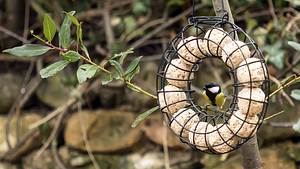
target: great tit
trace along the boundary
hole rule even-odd
[[[225,103],[226,97],[224,93],[223,93],[219,84],[215,83],[207,83],[203,89],[204,89],[203,93],[202,93],[205,100],[211,105],[216,106],[222,109],[223,104]]]

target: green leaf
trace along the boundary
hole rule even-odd
[[[41,55],[45,53],[51,49],[50,47],[37,44],[27,44],[20,46],[9,49],[4,50],[3,52],[8,53],[12,55],[18,56],[21,57],[28,57],[37,56]]]
[[[61,29],[59,33],[59,46],[65,48],[69,48],[71,41],[71,33],[70,29],[71,27],[71,23],[72,23],[68,16],[65,16],[64,20],[61,26]],[[69,14],[73,16],[75,13],[75,11],[70,11],[72,12],[68,12]]]
[[[113,70],[112,73],[112,78],[118,80],[122,77],[121,76],[118,72],[117,70]]]
[[[79,83],[83,83],[84,82],[88,79],[92,78],[97,73],[98,69],[98,67],[94,65],[88,64],[84,64],[80,66],[77,71],[77,78]]]
[[[293,7],[295,7],[300,6],[300,1],[298,0],[284,0],[290,2]]]
[[[65,60],[71,62],[75,62],[79,60],[81,55],[77,52],[75,51],[74,51],[71,50],[67,52],[62,54],[62,56],[64,59]]]
[[[43,135],[44,136],[48,136],[52,130],[51,131],[52,128],[49,122],[44,122],[46,123],[41,124],[38,128],[42,136]]]
[[[39,35],[35,35],[33,30],[30,31],[30,32],[33,37],[34,35],[34,37],[42,42],[44,42],[46,41],[42,39]]]
[[[43,26],[43,32],[46,38],[50,43],[55,35],[56,31],[56,27],[55,23],[51,17],[47,14],[44,15]]]
[[[142,57],[141,55],[140,57],[136,58],[133,60],[132,60],[127,69],[125,72],[125,76],[130,73],[131,73],[139,66],[140,60]]]
[[[133,78],[134,76],[140,72],[140,66],[138,65],[136,69],[133,69],[135,70],[125,76],[125,79],[130,82]]]
[[[184,0],[168,0],[167,5],[167,6],[171,7],[169,6],[182,6],[184,4]]]
[[[159,106],[155,106],[157,107],[154,107],[144,112],[138,116],[132,124],[131,127],[135,128],[136,127],[150,115],[154,112],[158,110],[159,108]]]
[[[143,2],[139,1],[135,1],[133,4],[132,12],[136,15],[141,15],[147,12],[147,8],[145,4]]]
[[[293,89],[290,96],[296,100],[300,101],[300,89],[295,89],[294,91]]]
[[[275,65],[278,69],[282,69],[284,66],[285,51],[282,48],[282,43],[283,42],[279,41],[274,44],[265,46],[264,49],[267,53],[269,55],[267,55],[269,59],[270,62]]]
[[[109,60],[118,60],[118,62],[122,65],[126,57],[130,54],[134,53],[133,50],[133,48],[129,48],[127,51],[119,53],[120,54],[116,54]]]
[[[89,59],[90,57],[87,47],[83,44],[81,44],[81,49],[84,53],[86,57],[87,56]]]
[[[296,42],[292,41],[288,41],[288,45],[289,45],[295,49],[295,50],[300,51],[300,44]]]
[[[77,44],[82,43],[82,29],[81,24],[78,26],[77,27],[76,33],[77,39],[77,43],[79,43]]]
[[[132,16],[127,16],[124,18],[125,28],[125,33],[129,33],[134,31],[136,29],[137,25],[136,19]]]
[[[109,63],[113,66],[114,66],[118,74],[118,75],[122,77],[123,75],[123,70],[119,62],[118,62],[114,60],[109,60]]]
[[[76,17],[70,14],[71,13],[66,13],[67,15],[74,25],[79,26],[80,24]]]
[[[102,85],[105,85],[111,82],[113,79],[112,75],[104,72],[102,73],[101,73],[100,77]]]
[[[293,130],[298,131],[296,132],[300,132],[300,119],[297,121],[298,122],[293,125]]]
[[[41,70],[40,73],[40,74],[42,78],[46,78],[50,77],[54,75],[58,72],[64,69],[70,62],[65,60],[61,60],[61,61],[56,62]]]

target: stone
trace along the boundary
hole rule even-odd
[[[142,130],[144,131],[147,138],[153,142],[159,145],[163,145],[163,131],[166,130],[167,134],[168,147],[175,149],[181,149],[185,147],[186,147],[183,142],[182,144],[179,139],[168,127],[164,125],[160,114],[153,114],[155,115],[151,115],[148,119],[146,119],[142,126]]]
[[[51,107],[56,108],[64,104],[71,94],[71,87],[68,87],[64,85],[62,81],[63,75],[61,74],[57,74],[53,76],[44,80],[37,89],[36,94],[40,101],[47,105]]]
[[[165,163],[164,156],[163,152],[149,151],[144,154],[134,154],[129,156],[128,159],[133,162],[134,167],[130,169],[160,169],[165,168]],[[187,167],[180,167],[182,163],[189,163],[190,166],[192,162],[193,164],[193,160],[189,160],[192,158],[192,154],[189,152],[185,152],[173,150],[172,150],[169,152],[171,156],[169,158],[170,165],[172,166],[172,169],[187,169],[192,168],[191,166]],[[174,164],[180,164],[180,165],[176,165]]]
[[[0,169],[17,169],[17,166],[16,166],[12,164],[1,162],[0,163]]]
[[[96,152],[108,153],[115,152],[128,149],[132,147],[137,144],[143,134],[139,128],[131,128],[131,124],[135,118],[135,114],[128,112],[113,111],[105,110],[97,110],[95,111],[83,111],[75,113],[68,119],[64,135],[66,145],[79,150],[86,151],[86,147],[83,138],[83,132],[86,132],[91,151]]]
[[[35,122],[36,122],[41,119],[41,118],[42,117],[35,113],[25,113],[24,111],[24,114],[22,114],[19,120],[19,137],[21,137],[29,131],[29,126]],[[0,116],[0,155],[5,152],[8,151],[9,148],[6,142],[5,135],[5,128],[7,120],[7,117],[5,116]],[[16,118],[13,118],[10,125],[10,133],[8,137],[13,147],[16,143]],[[35,144],[38,145],[38,142]]]
[[[37,151],[35,151],[30,154],[24,159],[24,163],[23,164],[25,169],[50,169],[57,168],[57,164],[54,161],[52,154],[50,150],[45,150],[40,156],[40,157],[36,159],[35,160]]]
[[[17,97],[18,96],[22,86],[22,78],[17,74],[6,73],[4,74],[0,74],[0,94],[1,92],[0,99],[0,113],[8,113],[9,110],[15,101]]]
[[[286,143],[282,144],[276,145],[273,146],[261,149],[260,152],[262,158],[263,164],[263,168],[266,169],[296,169],[296,166],[294,161],[293,161],[288,157],[286,149],[287,149]],[[227,168],[234,169],[243,169],[242,164],[242,160],[240,154],[238,154],[215,166],[207,169],[229,169]]]

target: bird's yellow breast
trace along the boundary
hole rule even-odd
[[[222,93],[219,93],[216,97],[216,101],[215,101],[217,106],[220,107],[222,107],[225,102],[225,97],[224,93],[220,92]]]

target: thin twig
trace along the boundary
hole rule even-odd
[[[115,39],[113,30],[111,24],[110,9],[109,11],[110,5],[110,1],[109,1],[105,3],[105,6],[103,10],[103,14],[104,26],[106,38],[107,46],[108,48],[114,43]]]
[[[268,0],[269,10],[272,16],[274,23],[277,24],[278,23],[278,19],[276,15],[274,7],[273,2],[272,0]]]
[[[300,80],[300,77],[298,77],[294,79],[285,84],[284,84],[271,93],[268,97],[269,99],[271,97],[286,87],[287,87],[293,83],[297,80]]]
[[[38,151],[35,155],[34,158],[35,160],[39,159],[43,152],[50,146],[53,141],[55,141],[55,137],[56,138],[59,131],[61,127],[62,123],[62,122],[67,111],[65,111],[61,113],[58,117],[57,121],[56,121],[53,129],[50,135],[47,139],[45,143],[43,145]]]
[[[27,39],[28,33],[29,22],[30,12],[30,1],[32,0],[25,0],[25,10],[24,19],[24,23],[23,38],[26,39]]]
[[[286,92],[282,89],[283,90],[279,91],[282,96],[286,99],[291,106],[295,106],[294,102],[292,100]],[[281,87],[282,86],[279,80],[274,77],[270,75],[269,77],[270,79],[271,80],[276,83],[278,87]]]
[[[284,110],[283,110],[279,112],[269,116],[269,117],[264,118],[263,122],[267,121],[268,120],[281,114],[285,112]]]
[[[57,150],[57,148],[56,141],[53,141],[51,145],[51,150],[54,160],[59,168],[62,169],[68,169],[64,163]]]
[[[164,157],[165,169],[170,169],[170,164],[169,155],[168,146],[167,133],[167,129],[165,125],[166,124],[163,124],[162,131],[162,137],[163,145]]]
[[[10,125],[13,118],[15,114],[18,107],[19,102],[23,94],[23,90],[28,82],[28,81],[33,70],[34,64],[35,66],[34,62],[31,62],[27,71],[26,72],[25,76],[22,83],[21,88],[16,99],[15,100],[8,113],[7,122],[6,120],[5,129],[5,137],[7,145],[10,148],[8,149],[12,148],[12,146],[9,139],[10,131]],[[18,124],[18,119],[17,122]],[[17,127],[16,128],[17,130]]]
[[[1,32],[18,40],[24,43],[29,43],[31,42],[26,39],[11,31],[0,25],[0,32]]]
[[[288,68],[281,72],[277,77],[278,78],[282,78],[283,77],[290,71],[299,64],[300,64],[300,56],[299,55],[295,56],[297,57],[295,61],[289,66],[288,67]]]
[[[265,124],[270,126],[273,127],[290,128],[294,126],[293,125],[296,123],[292,122],[266,122]]]
[[[51,120],[61,113],[64,112],[76,102],[76,99],[74,98],[70,98],[67,102],[50,113],[45,117],[38,121],[34,123],[29,126],[29,129],[33,129],[38,127],[43,124]]]
[[[95,169],[101,169],[96,160],[92,152],[88,139],[86,128],[84,128],[84,122],[81,120],[83,119],[81,107],[82,107],[80,102],[77,103],[77,108],[80,116],[79,121],[82,134],[82,135],[84,142],[85,147],[88,153],[89,157],[91,160]]]
[[[144,36],[140,39],[136,41],[131,45],[130,44],[130,48],[136,48],[141,45],[149,39],[156,35],[156,34],[161,33],[162,30],[164,30],[181,19],[186,16],[190,14],[192,10],[192,8],[190,8],[184,11],[180,14],[173,18],[171,18],[166,22],[155,29]],[[203,4],[200,4],[195,6],[195,9],[198,9],[204,6]]]

